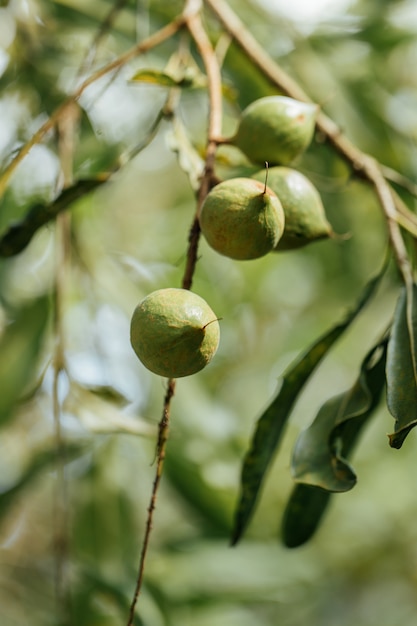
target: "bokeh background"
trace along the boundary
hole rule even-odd
[[[23,253],[0,261],[0,416],[0,621],[3,626],[46,625],[109,626],[125,623],[134,584],[153,478],[157,424],[161,415],[166,382],[142,368],[129,344],[129,320],[136,303],[153,289],[180,285],[195,200],[183,157],[186,141],[169,120],[162,120],[152,138],[150,133],[167,96],[167,88],[130,81],[139,69],[163,69],[180,42],[178,37],[91,86],[80,99],[80,123],[75,136],[74,179],[91,178],[110,170],[120,157],[148,144],[118,169],[109,182],[71,205],[71,249],[64,273],[58,274],[62,293],[61,327],[65,349],[65,370],[54,378],[53,358],[56,351],[52,295],[61,263],[54,221],[38,231]],[[283,445],[268,476],[256,514],[244,539],[234,549],[228,546],[242,463],[257,418],[275,395],[283,370],[297,355],[352,307],[366,282],[381,268],[387,245],[385,222],[369,187],[354,178],[339,157],[318,136],[296,166],[317,185],[335,232],[348,236],[317,243],[302,250],[271,255],[252,262],[238,262],[216,255],[202,240],[193,289],[208,301],[221,320],[221,344],[213,363],[198,375],[179,381],[172,407],[172,425],[137,622],[151,626],[295,626],[306,623],[316,626],[414,626],[417,619],[416,441],[412,433],[400,451],[389,449],[387,435],[394,425],[383,404],[365,433],[353,461],[359,482],[351,492],[336,496],[322,526],[311,542],[293,551],[280,544],[280,521],[292,484],[290,468],[291,450],[299,432],[310,424],[322,402],[353,384],[362,358],[390,321],[400,286],[392,268],[374,300],[322,364],[296,405]],[[230,3],[264,47],[336,121],[357,146],[413,180],[417,163],[417,11],[413,0],[371,2],[284,2],[236,0]],[[103,0],[11,0],[0,2],[0,159],[3,167],[77,85],[84,59],[112,4]],[[52,131],[18,167],[0,204],[0,235],[37,203],[50,203],[63,185],[57,137]],[[100,67],[174,17],[182,9],[182,2],[128,1],[99,45],[87,71]],[[205,23],[214,41],[224,48],[224,134],[233,134],[240,110],[251,101],[275,91],[234,45],[226,45],[217,22],[207,10]],[[183,89],[178,109],[181,131],[199,154],[204,150],[208,99],[204,88]],[[219,150],[219,174],[229,177],[247,165],[233,148]],[[63,619],[56,607],[57,559],[64,554],[67,612]],[[65,457],[56,452],[54,385],[66,447]],[[46,327],[43,322],[45,309],[52,311]],[[403,195],[412,210],[414,198]]]

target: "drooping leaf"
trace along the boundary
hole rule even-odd
[[[328,506],[332,493],[318,487],[300,483],[295,486],[292,492],[284,513],[282,525],[282,536],[284,544],[290,548],[298,547],[308,541],[315,532]]]
[[[356,482],[356,476],[353,469],[341,455],[341,450],[330,448],[330,434],[336,423],[339,415],[343,410],[343,405],[345,401],[345,394],[343,393],[328,400],[321,408],[311,426],[301,433],[297,441],[293,453],[292,464],[293,478],[298,482],[321,487],[330,491],[346,491],[352,488]],[[363,399],[365,407],[368,402],[366,395]]]
[[[324,431],[316,443],[320,449],[316,458],[313,448],[312,470],[309,475],[304,474],[302,481],[294,487],[284,513],[282,525],[282,540],[287,547],[297,547],[308,541],[316,531],[329,504],[334,491],[345,491],[355,485],[356,477],[347,460],[348,456],[352,453],[364,426],[378,404],[384,387],[384,371],[386,359],[387,341],[383,340],[368,353],[362,364],[359,378],[349,391],[334,398],[324,405],[316,419],[317,423],[321,414],[335,418],[333,424],[326,424],[323,418]],[[336,414],[331,412],[330,408],[336,408]],[[311,438],[308,445],[314,445]]]
[[[387,382],[387,407],[395,419],[394,431],[389,437],[390,447],[400,449],[410,430],[417,425],[417,350],[416,346],[417,336],[417,285],[414,283],[410,292],[404,287],[399,297],[395,311],[391,334],[388,345],[386,374]]]
[[[18,311],[13,321],[6,328],[0,340],[0,427],[12,418],[14,405],[19,400],[35,370],[47,323],[49,304],[45,296],[34,301]]]
[[[378,404],[385,384],[386,340],[373,348],[366,356],[361,366],[359,377],[350,389],[330,399],[322,406],[313,422],[299,437],[294,448],[292,463],[293,475],[296,481],[323,488],[329,491],[341,492],[350,490],[356,483],[356,474],[345,458]]]
[[[74,202],[97,187],[105,181],[105,178],[98,178],[89,180],[81,180],[66,189],[50,204],[37,204],[33,206],[24,218],[20,221],[10,225],[0,238],[0,257],[10,257],[18,254],[28,245],[36,231],[47,223],[51,221],[61,212],[66,209]]]
[[[315,342],[306,352],[287,368],[284,374],[281,387],[276,397],[258,420],[250,448],[244,460],[241,475],[241,488],[232,535],[232,546],[238,542],[246,528],[254,511],[257,499],[266,473],[277,450],[293,407],[302,389],[320,362],[336,341],[350,325],[372,296],[386,268],[385,263],[381,272],[366,285],[357,304],[348,314],[343,321],[332,328]]]

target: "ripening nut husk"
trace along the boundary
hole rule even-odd
[[[308,147],[313,137],[318,106],[314,104],[302,102],[283,96],[268,96],[254,101],[243,111],[241,117],[237,132],[232,141],[252,162],[273,165],[288,165]]]
[[[259,258],[271,251],[276,246],[284,231],[284,212],[280,202],[275,193],[263,183],[250,178],[234,178],[222,182],[213,187],[206,197],[202,206],[199,218],[201,230],[209,245],[222,255],[239,260],[247,260]]]
[[[318,240],[332,236],[333,230],[327,219],[322,201],[319,192],[307,177],[292,168],[276,166],[268,169],[268,184],[281,201],[285,215],[285,227],[283,235],[275,248],[275,251],[287,250],[299,248]],[[265,179],[265,170],[262,170],[253,175],[256,180],[261,181]]]
[[[139,303],[132,316],[130,337],[132,346],[140,361],[153,373],[169,378],[177,378],[191,375],[203,369],[212,359],[219,345],[220,333],[218,318],[204,299],[189,290],[177,288],[166,288],[152,292]]]

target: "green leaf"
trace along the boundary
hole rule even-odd
[[[0,238],[0,257],[10,257],[19,253],[28,245],[36,231],[53,219],[61,212],[66,209],[74,202],[105,182],[105,177],[89,180],[82,180],[64,190],[51,204],[37,204],[33,206],[25,217],[20,221],[11,225],[3,234]]]
[[[358,379],[350,389],[328,400],[321,408],[311,426],[301,433],[294,448],[292,463],[293,476],[297,482],[305,483],[335,492],[349,491],[356,483],[356,475],[346,458],[363,427],[372,415],[379,402],[385,384],[386,340],[370,350],[363,362]]]
[[[388,345],[386,377],[387,381],[387,407],[395,419],[394,432],[389,435],[389,442],[391,447],[400,449],[409,431],[417,425],[417,351],[416,347],[417,333],[417,285],[414,283],[410,292],[404,287],[399,297],[395,311],[391,334]]]
[[[309,485],[303,484],[298,484],[294,487],[284,513],[282,528],[282,535],[284,544],[290,548],[298,547],[308,541],[315,532],[328,506],[332,493],[323,489]]]
[[[43,297],[34,301],[18,311],[13,322],[8,326],[0,340],[0,427],[12,418],[14,406],[20,398],[24,391],[35,370],[47,322],[49,306],[47,297]]]
[[[254,511],[257,499],[266,473],[278,448],[286,425],[294,405],[302,389],[320,362],[335,342],[350,325],[372,296],[386,268],[385,262],[381,272],[366,285],[356,306],[348,314],[343,321],[332,328],[315,342],[304,354],[288,367],[284,374],[282,385],[276,397],[259,419],[249,450],[244,460],[241,477],[241,490],[235,516],[235,522],[231,541],[233,546],[238,542],[246,528]]]
[[[170,88],[178,86],[178,81],[167,73],[161,71],[148,69],[150,70],[140,70],[134,74],[134,75],[130,80],[133,82],[144,82],[161,86]]]
[[[297,547],[308,541],[316,531],[329,504],[332,493],[330,487],[335,491],[350,489],[355,483],[356,477],[346,459],[353,451],[363,427],[378,404],[384,385],[384,372],[388,342],[384,340],[370,351],[363,361],[359,378],[351,390],[334,398],[324,405],[316,418],[318,422],[320,414],[325,414],[323,410],[327,406],[327,414],[331,414],[330,407],[335,407],[340,410],[334,414],[334,423],[322,433],[326,443],[326,452],[324,451],[323,440],[316,442],[321,449],[316,458],[318,464],[323,463],[319,470],[303,477],[309,484],[300,483],[295,486],[285,509],[282,526],[282,540],[287,547]],[[313,445],[312,438],[308,444]]]
[[[184,88],[202,88],[207,86],[207,78],[201,73],[197,67],[193,68],[189,67],[178,73],[178,76],[174,76],[166,72],[150,69],[144,69],[137,71],[130,80],[133,82],[143,82],[169,88],[177,87]]]

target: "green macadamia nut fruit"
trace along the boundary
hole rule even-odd
[[[285,227],[283,236],[275,247],[275,251],[299,248],[311,242],[331,236],[333,232],[332,228],[326,217],[320,194],[310,180],[296,170],[286,167],[277,167],[268,169],[268,184],[279,198],[283,207],[285,215]],[[253,175],[256,180],[261,181],[265,179],[265,169]]]
[[[241,117],[237,132],[231,142],[236,146],[254,163],[264,163],[286,165],[290,163],[308,147],[313,137],[318,107],[314,104],[301,102],[284,96],[268,96],[254,101],[243,111]]]
[[[210,362],[218,347],[220,335],[220,330],[217,317],[205,300],[191,291],[178,288],[166,288],[152,292],[139,303],[132,316],[130,337],[132,346],[140,361],[151,371],[158,375],[170,378],[178,378],[193,374],[201,370]]]
[[[263,256],[272,250],[277,244],[284,231],[284,211],[275,193],[263,183],[250,178],[234,178],[222,182],[213,187],[206,197],[201,209],[199,218],[201,230],[209,245],[219,253],[231,258],[239,260],[255,259]]]

